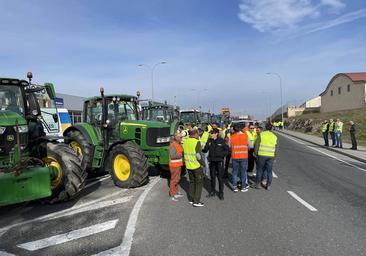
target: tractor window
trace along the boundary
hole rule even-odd
[[[86,117],[86,121],[89,123],[100,124],[102,120],[102,103],[99,101],[89,101],[86,106],[87,110]]]
[[[111,120],[136,120],[136,116],[135,109],[132,103],[124,101],[116,102],[111,101],[108,105],[108,119]]]
[[[181,115],[181,120],[185,123],[193,123],[197,121],[196,118],[196,113],[194,112],[182,112]]]
[[[4,85],[0,85],[0,110],[4,111],[5,110],[11,111],[23,115],[24,113],[24,103],[21,88],[17,86]]]

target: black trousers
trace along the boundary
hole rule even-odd
[[[231,158],[231,154],[228,154],[225,158],[225,165],[224,169],[225,167],[224,173],[224,177],[225,177],[227,178],[229,173],[228,172],[229,167]]]
[[[210,161],[209,165],[210,169],[211,183],[211,192],[214,192],[216,187],[216,177],[217,177],[219,184],[219,194],[223,194],[224,185],[223,181],[224,169],[223,165],[223,161]]]
[[[253,172],[255,162],[254,153],[254,149],[249,149],[248,154],[248,163],[247,172]]]
[[[350,133],[351,140],[352,144],[352,148],[355,149],[357,149],[357,143],[355,133]]]

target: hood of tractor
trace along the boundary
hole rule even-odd
[[[15,112],[10,111],[6,110],[0,110],[0,127],[3,126],[15,126],[18,119],[18,125],[27,125],[27,123],[23,116]]]
[[[143,127],[156,128],[165,128],[170,127],[170,126],[161,122],[157,121],[138,120],[137,120],[133,121],[124,121],[123,124],[128,125],[128,124],[133,125],[139,126],[137,125],[139,125]]]

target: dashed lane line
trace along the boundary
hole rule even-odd
[[[282,134],[281,135],[287,138],[305,146],[313,150],[323,154],[327,156],[345,164],[351,167],[353,167],[359,170],[366,172],[366,169],[360,167],[343,160],[336,157],[323,151],[316,148],[312,146],[307,145],[304,143],[290,137],[286,135]]]
[[[110,205],[107,204],[113,205],[128,202],[133,197],[123,197],[116,200],[112,200],[105,202],[100,202],[111,197],[119,195],[124,190],[121,190],[92,201],[77,205],[75,205],[71,208],[56,212],[42,216],[29,220],[20,222],[4,227],[0,229],[0,237],[7,231],[12,228],[32,223],[39,221],[46,221],[52,219],[60,218],[65,216],[69,216],[74,214],[106,207]]]
[[[21,244],[16,246],[29,251],[34,251],[53,246],[61,244],[92,235],[106,231],[115,228],[116,224],[118,223],[118,219],[113,220],[83,228],[82,229],[74,230],[70,232],[62,234],[31,242]]]
[[[319,211],[314,207],[298,196],[295,192],[291,191],[287,191],[291,196],[307,208],[311,211],[314,212]]]
[[[95,255],[96,256],[105,256],[109,255],[109,256],[113,255],[124,256],[129,256],[133,240],[134,233],[135,231],[139,213],[142,207],[144,201],[147,196],[153,187],[158,183],[160,179],[156,179],[150,182],[149,187],[147,187],[145,191],[140,195],[129,217],[124,236],[121,245],[117,247],[109,249],[109,250],[101,252]]]

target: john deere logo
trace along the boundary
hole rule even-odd
[[[124,126],[123,129],[123,134],[127,134],[128,132],[128,127]]]
[[[14,135],[7,135],[7,141],[14,141]]]

